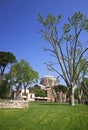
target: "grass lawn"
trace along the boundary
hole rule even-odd
[[[73,107],[69,106],[68,104],[50,103],[30,103],[28,109],[0,109],[0,130],[88,130],[88,105],[76,105]]]

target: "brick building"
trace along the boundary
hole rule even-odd
[[[48,75],[46,76],[42,78],[41,77],[40,85],[39,85],[42,90],[43,88],[46,92],[48,100],[49,101],[56,102],[54,101],[61,102],[66,102],[66,93],[60,92],[56,93],[54,89],[53,90],[53,86],[57,85],[57,79],[54,77],[50,75]]]
[[[57,84],[57,79],[54,77],[50,75],[48,75],[46,76],[42,78],[41,77],[40,85],[41,89],[44,89],[45,90],[47,95],[48,101],[54,101],[55,99],[55,91],[53,90],[53,86]]]

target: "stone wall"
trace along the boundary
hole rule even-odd
[[[0,109],[5,108],[28,108],[29,106],[29,105],[28,101],[20,100],[8,100],[10,101],[6,100],[8,101],[1,101],[0,104]]]

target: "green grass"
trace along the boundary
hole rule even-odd
[[[73,107],[72,107],[67,104],[49,103],[30,103],[28,109],[0,109],[0,130],[88,130],[88,106],[84,105],[76,105]]]

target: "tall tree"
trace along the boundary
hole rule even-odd
[[[15,62],[16,61],[16,57],[10,52],[2,52],[1,50],[0,55],[0,84],[1,84],[4,73],[5,69],[8,64],[11,64]]]
[[[22,88],[23,85],[25,92],[26,95],[26,88],[29,87],[30,84],[37,82],[38,78],[38,72],[37,72],[34,70],[32,68],[28,62],[22,59],[21,61],[16,63],[16,64],[13,65],[11,69],[14,77],[14,80],[17,90],[19,90],[19,88]]]
[[[69,91],[69,104],[73,106],[74,104],[74,87],[76,83],[76,81],[79,77],[81,70],[80,71],[78,74],[76,73],[78,69],[79,65],[80,62],[84,55],[83,55],[88,49],[88,47],[87,47],[83,49],[82,46],[85,43],[80,42],[80,34],[81,36],[83,31],[88,31],[88,19],[82,13],[78,12],[73,15],[73,16],[68,18],[68,23],[66,24],[62,27],[62,32],[60,29],[58,26],[58,24],[60,24],[61,19],[61,15],[57,16],[59,17],[57,18],[51,14],[48,15],[45,19],[39,14],[38,20],[41,24],[42,26],[40,30],[40,32],[44,39],[45,39],[50,43],[51,47],[52,48],[45,48],[46,51],[48,51],[53,54],[57,61],[59,66],[61,69],[62,73],[55,67],[53,63],[46,63],[49,67],[55,71],[59,75],[62,77],[68,87]],[[62,33],[60,34],[61,31]],[[80,51],[81,50],[83,51]]]

